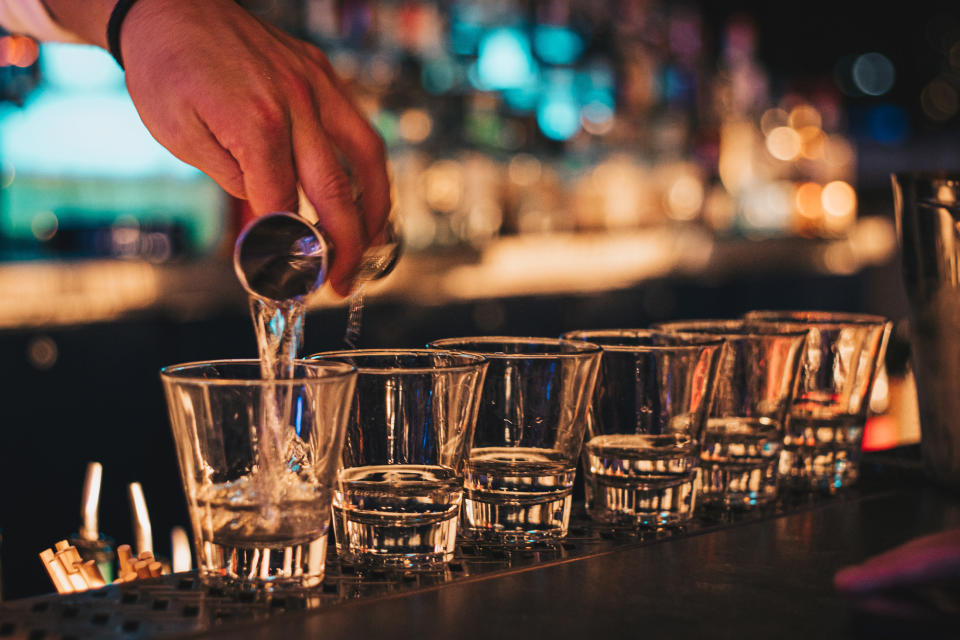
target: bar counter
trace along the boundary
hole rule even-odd
[[[43,596],[0,603],[0,637],[25,638],[265,638],[290,637],[357,638],[455,637],[459,639],[616,636],[742,638],[956,637],[960,628],[960,581],[891,591],[870,599],[852,599],[838,594],[831,584],[835,571],[918,536],[960,526],[960,497],[933,485],[922,474],[915,445],[866,455],[860,485],[837,496],[793,498],[759,513],[701,517],[686,530],[642,534],[619,532],[590,524],[579,510],[567,541],[524,550],[482,549],[462,543],[449,570],[430,574],[361,573],[332,559],[323,585],[316,590],[260,595],[203,585],[193,573],[170,575],[68,596]]]

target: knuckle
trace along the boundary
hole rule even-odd
[[[313,83],[308,80],[305,74],[292,72],[287,73],[283,83],[286,95],[290,98],[291,104],[305,107],[312,106],[314,89]]]
[[[351,194],[352,190],[350,182],[343,171],[326,171],[319,179],[317,187],[321,195],[334,201],[342,204],[351,202]]]
[[[253,100],[251,105],[252,111],[261,129],[268,135],[273,135],[281,133],[289,128],[289,119],[287,111],[280,101],[271,96]]]

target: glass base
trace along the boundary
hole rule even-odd
[[[586,510],[591,519],[616,526],[639,528],[655,528],[680,525],[687,522],[693,517],[699,488],[699,473],[695,471],[678,476],[651,476],[647,478],[587,475],[585,479]]]
[[[780,472],[784,485],[788,490],[800,492],[817,492],[831,494],[855,484],[859,477],[859,445],[799,447],[786,447],[782,454]]]
[[[703,461],[702,472],[703,483],[702,498],[705,505],[712,507],[719,507],[735,509],[750,509],[771,503],[777,499],[779,487],[778,468],[779,460],[775,458],[759,463],[739,463],[711,464],[707,461]]]
[[[483,492],[468,492],[464,498],[460,521],[461,536],[465,539],[477,542],[501,545],[527,545],[561,539],[567,535],[572,502],[572,490],[563,490],[527,500],[513,500],[506,502],[494,502],[475,498]]]
[[[314,587],[322,583],[327,552],[327,536],[325,531],[322,536],[311,540],[284,545],[271,542],[268,546],[248,542],[206,541],[201,544],[199,575],[207,582],[238,585],[261,589],[281,588],[285,586],[298,587]]]
[[[457,511],[429,517],[418,514],[405,515],[401,514],[349,514],[335,505],[334,510],[334,526],[337,552],[343,562],[373,568],[421,570],[433,569],[454,559],[457,528]]]

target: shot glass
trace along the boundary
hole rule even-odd
[[[287,584],[310,587],[323,580],[334,481],[340,460],[345,427],[356,378],[356,368],[344,363],[294,360],[290,379],[263,380],[259,360],[223,360],[172,365],[160,370],[192,527],[201,578],[213,581],[236,582],[259,588]]]
[[[482,356],[439,350],[404,350],[395,349],[326,352],[312,356],[356,365],[358,374],[334,502],[334,528],[338,553],[344,561],[370,567],[413,569],[430,569],[453,559],[460,508],[462,503],[464,462],[470,449],[487,362]]]
[[[704,338],[680,342],[675,336],[637,329],[570,331],[563,338],[590,342],[601,346],[602,356],[587,424],[587,434],[582,456],[585,479],[586,509],[591,519],[624,527],[654,527],[680,525],[690,520],[694,514],[699,486],[699,470],[703,436],[712,397],[722,342],[718,339]]]
[[[892,324],[881,316],[838,312],[808,311],[752,311],[744,315],[745,322],[757,326],[809,330],[809,336],[802,358],[802,366],[787,425],[781,469],[788,487],[802,491],[813,490],[832,492],[854,484],[859,475],[859,464],[863,434],[873,382],[884,358]]]
[[[586,417],[600,359],[600,348],[595,344],[551,338],[516,337],[468,337],[436,340],[429,346],[481,354],[490,362],[483,390],[472,449],[466,466],[464,503],[461,511],[460,534],[467,539],[500,545],[522,545],[561,538],[567,534],[577,462],[586,426]]]
[[[735,318],[671,322],[655,325],[656,329],[673,332],[686,339],[701,339],[705,335],[723,339],[714,395],[708,419],[701,458],[702,470],[702,496],[707,505],[728,508],[751,508],[769,503],[777,498],[779,491],[778,474],[786,421],[801,360],[801,353],[807,334],[805,329],[793,327],[750,326]]]

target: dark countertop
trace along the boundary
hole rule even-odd
[[[489,554],[458,562],[454,577],[391,584],[380,576],[361,579],[334,563],[320,597],[296,605],[290,596],[272,601],[238,598],[204,587],[190,577],[169,576],[137,586],[123,585],[76,596],[47,596],[0,604],[0,637],[110,637],[273,638],[282,637],[365,638],[455,637],[459,640],[478,638],[589,638],[594,636],[732,638],[841,638],[960,637],[960,578],[949,584],[889,592],[870,601],[847,598],[834,591],[832,580],[835,571],[913,538],[960,525],[960,497],[932,485],[921,475],[915,446],[865,457],[860,487],[834,497],[803,501],[758,515],[697,524],[681,535],[615,538],[587,527],[571,533],[570,551],[526,553],[526,561]],[[497,568],[476,570],[484,561]],[[184,611],[193,617],[184,624]]]
[[[960,601],[952,599],[953,608],[918,591],[896,595],[897,603],[917,606],[917,616],[870,613],[868,604],[849,600],[833,591],[832,576],[837,569],[925,533],[960,524],[960,502],[934,489],[913,487],[870,496],[844,499],[800,513],[683,538],[511,574],[452,584],[444,588],[340,607],[324,612],[290,615],[243,628],[242,638],[321,637],[326,639],[368,637],[386,638],[453,637],[463,640],[486,638],[696,637],[701,638],[832,638],[897,637],[909,631],[913,637],[960,637]],[[228,627],[201,637],[238,637],[239,627]]]

